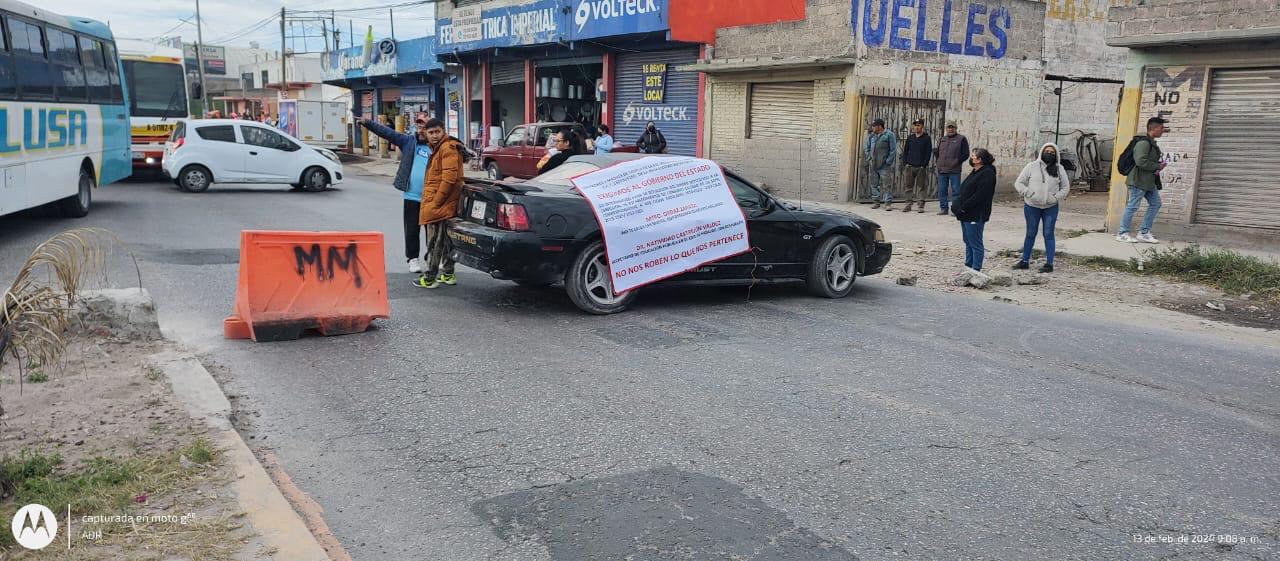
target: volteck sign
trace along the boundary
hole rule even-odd
[[[667,30],[667,0],[539,0],[526,4],[477,10],[474,6],[453,11],[454,18],[440,18],[437,28],[437,52],[464,51],[585,39]]]

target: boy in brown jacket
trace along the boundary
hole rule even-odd
[[[464,181],[464,167],[463,146],[460,140],[446,135],[443,121],[433,118],[426,122],[427,140],[432,152],[425,175],[419,218],[419,222],[425,226],[427,238],[426,261],[422,276],[414,281],[415,286],[432,289],[442,285],[456,285],[455,262],[450,257],[451,245],[446,232],[447,221],[455,216]]]

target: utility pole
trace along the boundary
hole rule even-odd
[[[195,0],[196,7],[197,41],[196,45],[198,70],[202,104],[202,117],[209,112],[210,108],[209,95],[206,85],[204,67],[202,29],[202,24],[199,0]]]
[[[394,9],[389,7],[390,25],[390,33],[392,41],[396,40],[395,39],[394,14]]]
[[[280,99],[284,99],[286,85],[287,83],[286,77],[287,72],[286,61],[286,14],[285,9],[282,5],[280,18],[281,40],[281,50],[280,54],[281,64],[281,73],[280,77],[281,95]]]

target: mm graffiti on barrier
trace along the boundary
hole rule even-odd
[[[949,0],[853,0],[851,13],[852,30],[855,35],[861,35],[862,43],[871,48],[887,48],[898,50],[1003,59],[1009,52],[1011,31],[1017,23],[1015,12],[1001,2],[988,2]]]
[[[351,243],[341,250],[336,246],[329,246],[324,253],[320,244],[312,244],[309,249],[305,249],[301,246],[294,246],[293,251],[296,262],[295,273],[300,276],[305,276],[308,269],[313,269],[317,279],[323,282],[333,280],[335,276],[335,271],[339,269],[351,275],[357,288],[362,288],[362,279],[360,274],[358,250],[356,243]]]

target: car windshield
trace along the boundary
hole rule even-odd
[[[557,186],[572,187],[571,178],[600,169],[597,165],[588,162],[574,161],[569,161],[544,174],[537,176],[534,180],[541,184]]]

